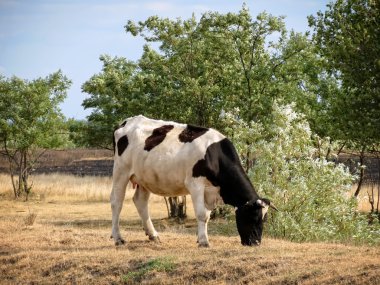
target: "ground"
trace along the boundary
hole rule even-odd
[[[55,195],[44,189],[45,196],[37,193],[27,202],[21,200],[15,201],[12,196],[0,191],[0,284],[253,284],[380,284],[380,247],[361,246],[325,243],[293,243],[288,241],[272,239],[265,236],[260,247],[242,247],[236,229],[223,220],[211,221],[209,230],[211,247],[207,249],[199,248],[196,243],[196,225],[190,205],[188,220],[180,225],[167,219],[166,207],[162,198],[154,196],[150,204],[153,221],[160,234],[161,243],[150,242],[144,233],[131,199],[132,191],[128,191],[121,217],[121,230],[127,242],[124,246],[116,247],[110,238],[111,228],[111,212],[108,200],[110,179],[102,178],[102,183],[94,178],[63,178],[55,177],[61,184],[71,180],[78,185],[78,179],[88,179],[82,186],[80,194],[67,190]],[[105,184],[104,191],[88,184],[98,185]]]

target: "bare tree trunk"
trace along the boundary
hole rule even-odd
[[[377,182],[377,198],[376,211],[379,223],[380,223],[380,214],[379,210],[380,200],[380,158],[377,154],[378,170],[378,174],[379,180]]]
[[[12,154],[8,148],[6,137],[4,140],[4,151],[3,155],[4,155],[7,157],[9,165],[9,170],[11,178],[12,185],[15,199],[18,198],[19,195],[18,190],[18,186],[15,180],[15,170],[13,166],[15,161],[16,161],[15,158],[17,153],[15,152],[12,156]]]
[[[29,174],[29,169],[27,155],[27,150],[25,150],[23,154],[23,167],[22,176],[23,186],[23,190],[26,195],[26,200],[28,200],[28,195],[29,197],[30,190],[28,182]]]
[[[20,156],[18,176],[18,188],[19,196],[21,196],[21,194],[23,191],[23,178],[22,180],[23,172],[23,159],[24,157],[22,152],[21,151]]]
[[[339,156],[346,144],[346,142],[343,142],[342,146],[340,147],[337,153],[338,157]]]
[[[173,197],[165,198],[166,203],[168,211],[168,217],[170,218],[174,218],[185,219],[187,216],[186,212],[187,208],[186,203],[186,196],[182,196],[180,200],[180,197]],[[169,203],[169,208],[168,206]]]
[[[12,184],[15,198],[19,197],[18,196],[17,186],[15,180],[14,171],[15,171],[13,167],[13,163],[11,158],[12,157],[8,156],[9,166],[9,168],[11,179]]]
[[[363,182],[364,178],[364,174],[365,170],[364,170],[365,152],[365,147],[364,145],[360,154],[360,174],[359,179],[358,186],[355,192],[354,196],[357,197],[359,195]]]

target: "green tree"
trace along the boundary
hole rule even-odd
[[[82,106],[86,109],[91,108],[92,112],[88,117],[88,123],[83,130],[86,134],[88,144],[92,146],[107,148],[112,148],[112,141],[113,131],[120,122],[127,117],[141,113],[143,113],[145,104],[144,96],[136,82],[136,77],[138,72],[136,64],[121,57],[111,57],[107,55],[103,55],[99,57],[103,64],[102,72],[93,76],[82,85],[82,91],[91,95],[83,101]]]
[[[15,77],[9,79],[1,78],[0,83],[0,141],[2,144],[1,154],[5,155],[8,159],[11,178],[15,197],[18,197],[25,193],[27,198],[30,192],[31,186],[28,181],[31,172],[34,166],[44,149],[61,146],[64,143],[66,138],[63,129],[63,116],[59,108],[59,104],[65,99],[67,90],[71,83],[59,70],[45,78],[39,78],[31,81],[25,80]]]
[[[324,123],[329,136],[336,140],[340,140],[349,147],[360,151],[360,158],[361,164],[359,181],[355,196],[359,195],[364,175],[365,154],[379,146],[380,138],[380,15],[380,6],[378,0],[339,0],[333,3],[328,4],[326,12],[318,12],[316,16],[309,16],[309,25],[314,29],[313,40],[318,48],[321,55],[325,60],[325,65],[332,81],[334,78],[338,85],[324,85],[320,96],[320,101],[324,107]]]
[[[203,21],[197,22],[194,16],[186,21],[162,19],[155,16],[148,18],[145,22],[141,22],[137,25],[131,22],[126,25],[126,31],[136,36],[141,34],[148,43],[153,42],[160,42],[160,53],[145,45],[144,52],[139,62],[143,79],[142,92],[147,95],[151,106],[148,112],[157,118],[163,118],[200,125],[214,125],[225,102],[225,93],[220,86],[225,79],[225,61],[220,60],[221,50],[212,42],[208,31],[202,27]]]
[[[110,147],[113,127],[125,118],[139,113],[159,119],[169,119],[177,121],[221,128],[220,114],[239,106],[241,116],[247,120],[257,119],[270,121],[271,107],[275,99],[281,99],[287,102],[296,101],[300,110],[314,117],[308,105],[318,101],[316,89],[321,64],[312,45],[305,35],[286,31],[282,18],[262,13],[254,20],[244,5],[240,12],[227,14],[205,13],[198,22],[194,17],[187,20],[178,20],[163,19],[155,16],[137,24],[129,21],[125,27],[127,32],[135,36],[142,36],[147,43],[144,47],[143,55],[136,64],[123,58],[104,56],[99,57],[103,64],[102,72],[95,75],[81,87],[90,96],[83,101],[83,107],[93,109],[89,119],[88,133],[90,144]],[[159,51],[149,47],[149,43],[159,43]]]
[[[74,148],[81,148],[90,147],[91,145],[89,141],[89,137],[88,122],[87,120],[79,120],[72,118],[71,118],[65,121],[65,128],[67,129],[68,133],[68,146]]]
[[[162,19],[155,16],[137,24],[129,21],[125,29],[134,36],[141,35],[148,43],[157,41],[160,45],[159,53],[146,45],[139,64],[145,85],[142,90],[147,94],[157,112],[156,116],[210,126],[219,126],[219,116],[222,111],[230,110],[234,107],[240,107],[240,115],[248,120],[265,118],[270,112],[274,99],[283,98],[288,101],[297,101],[300,105],[305,106],[304,91],[316,76],[318,70],[318,58],[306,36],[292,32],[287,32],[282,17],[275,17],[263,12],[253,19],[247,7],[243,6],[242,10],[237,13],[220,14],[216,13],[205,13],[197,23],[194,17],[186,21]]]
[[[339,82],[339,88],[326,93],[320,99],[326,101],[327,113],[326,114],[335,126],[335,130],[329,135],[337,139],[351,142],[355,146],[361,149],[380,142],[380,16],[380,6],[378,0],[339,0],[329,4],[325,12],[319,11],[316,16],[309,16],[309,25],[314,29],[313,40],[317,46],[320,54],[326,59],[325,63],[328,71]]]

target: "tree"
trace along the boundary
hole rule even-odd
[[[123,119],[143,112],[145,104],[144,96],[141,92],[135,80],[137,72],[137,65],[121,57],[111,57],[107,55],[103,55],[99,57],[103,64],[102,72],[93,76],[82,85],[82,91],[91,95],[83,101],[82,106],[86,109],[90,108],[94,111],[88,116],[88,125],[83,129],[87,134],[88,144],[92,146],[107,148],[112,148],[112,143],[113,131]]]
[[[325,58],[327,70],[339,83],[338,88],[321,96],[321,100],[325,101],[327,120],[333,123],[334,127],[329,135],[335,139],[341,140],[361,153],[361,159],[363,163],[365,152],[380,142],[380,16],[380,6],[378,0],[339,0],[327,5],[327,9],[324,13],[319,11],[316,16],[309,16],[309,25],[314,29],[313,40],[317,46],[321,55]],[[364,169],[362,166],[358,190],[355,195],[359,194],[361,182],[363,178]]]
[[[206,126],[215,125],[225,101],[225,93],[221,88],[221,82],[225,80],[224,63],[220,58],[221,50],[215,47],[215,43],[212,43],[208,31],[202,28],[202,21],[197,22],[194,16],[186,21],[163,19],[154,16],[149,18],[144,22],[139,22],[138,25],[130,21],[126,26],[126,31],[131,33],[135,36],[140,35],[149,43],[154,42],[160,43],[160,52],[155,51],[147,45],[144,48],[144,53],[139,63],[143,79],[142,92],[147,95],[152,107],[149,113],[158,118],[163,118]]]
[[[1,154],[7,156],[9,163],[9,167],[15,198],[25,194],[27,199],[32,186],[30,185],[28,180],[33,167],[38,160],[44,149],[61,146],[66,140],[62,131],[63,127],[63,116],[60,111],[59,104],[66,98],[66,91],[71,83],[59,70],[45,78],[39,78],[31,81],[25,80],[15,77],[9,79],[1,78],[0,85],[0,141],[2,144]]]
[[[83,148],[90,147],[91,145],[89,141],[91,137],[90,135],[89,137],[89,128],[88,126],[89,124],[87,120],[79,120],[72,118],[65,120],[65,128],[66,128],[68,132],[69,140],[68,145],[71,147],[79,148]]]
[[[318,83],[315,79],[319,71],[318,59],[314,52],[313,48],[306,36],[292,32],[288,35],[282,17],[275,17],[262,12],[255,20],[251,15],[247,7],[243,6],[242,10],[237,13],[220,14],[216,13],[205,13],[198,22],[194,16],[187,20],[176,20],[164,19],[154,16],[138,23],[129,21],[125,27],[126,31],[135,36],[142,36],[147,43],[141,58],[137,63],[130,62],[123,58],[112,58],[108,56],[102,56],[103,70],[88,81],[81,88],[91,96],[82,103],[85,108],[95,108],[89,118],[91,139],[98,144],[111,145],[112,131],[116,123],[129,116],[141,113],[159,119],[167,119],[222,129],[221,114],[234,108],[240,108],[240,116],[248,121],[257,120],[270,122],[272,104],[276,99],[288,102],[296,101],[300,109],[308,111],[307,104],[318,101],[314,86]],[[159,43],[159,50],[151,48],[149,43]],[[250,159],[250,153],[246,153],[245,158]]]
[[[187,20],[160,19],[156,15],[136,24],[129,21],[125,27],[127,32],[135,36],[142,36],[147,43],[141,58],[136,64],[123,58],[106,56],[99,57],[103,64],[102,72],[95,75],[82,86],[82,90],[91,95],[83,101],[83,107],[94,109],[89,118],[89,136],[94,144],[111,146],[112,128],[126,117],[141,113],[158,119],[166,119],[206,126],[220,127],[220,114],[237,106],[241,109],[240,115],[249,121],[253,119],[268,120],[273,100],[281,98],[288,102],[296,101],[302,110],[307,110],[306,105],[310,100],[316,102],[317,98],[314,88],[318,71],[318,60],[311,45],[306,36],[292,32],[288,35],[282,18],[262,13],[254,20],[247,9],[244,5],[242,10],[235,14],[205,13],[198,22],[194,17]],[[153,42],[160,43],[158,51],[147,45]],[[278,33],[278,40],[269,39]]]
[[[193,18],[185,21],[177,20],[161,19],[155,16],[137,24],[129,21],[125,29],[135,36],[140,35],[148,42],[160,42],[160,53],[146,46],[139,64],[146,83],[145,92],[149,94],[153,102],[164,102],[170,107],[160,110],[160,114],[170,118],[200,125],[219,126],[219,117],[221,112],[236,107],[241,108],[241,115],[249,119],[266,117],[274,99],[285,94],[280,87],[280,82],[293,82],[296,87],[300,78],[290,77],[296,73],[283,66],[290,64],[294,67],[298,62],[294,58],[300,59],[306,54],[302,52],[307,45],[305,39],[298,34],[292,33],[289,38],[282,18],[262,13],[258,15],[257,19],[253,19],[247,7],[243,6],[242,10],[237,13],[220,14],[216,13],[205,13],[198,22]],[[280,34],[278,41],[268,39],[276,34]],[[286,46],[292,47],[291,52]],[[289,73],[286,78],[282,75]]]

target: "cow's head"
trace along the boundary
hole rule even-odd
[[[260,245],[262,236],[263,228],[263,224],[266,219],[266,215],[269,207],[273,208],[277,210],[273,205],[271,205],[269,200],[264,198],[253,200],[248,202],[244,205],[237,208],[236,213],[236,219],[237,227],[241,240],[242,245],[252,246],[253,245]]]

